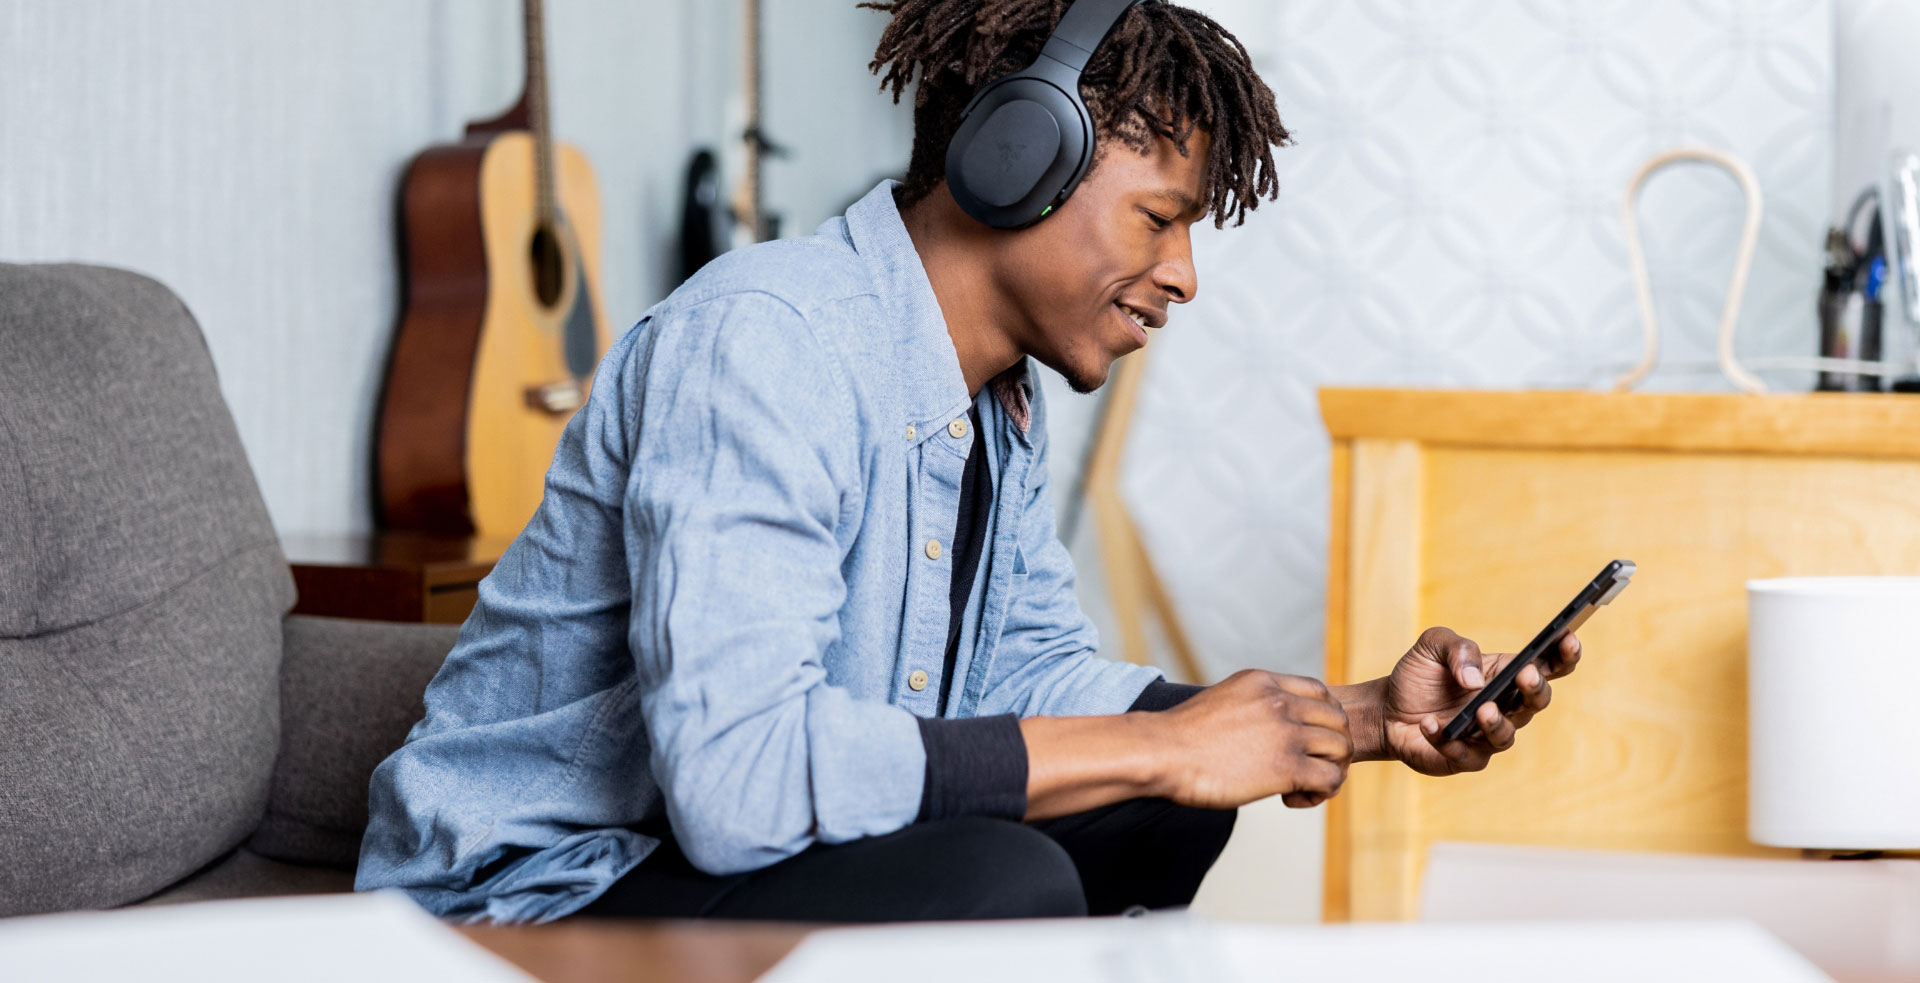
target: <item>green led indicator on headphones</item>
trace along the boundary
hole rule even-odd
[[[1049,205],[1040,213],[1040,217],[1043,217],[1048,214],[1053,210],[1053,206]]]

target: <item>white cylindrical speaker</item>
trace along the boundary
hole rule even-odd
[[[1749,581],[1749,837],[1763,845],[1836,850],[1920,849],[1920,577],[1809,577]]]

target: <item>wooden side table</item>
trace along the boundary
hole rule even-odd
[[[1580,631],[1585,653],[1578,672],[1553,688],[1552,708],[1484,772],[1434,781],[1397,765],[1361,764],[1327,810],[1324,910],[1330,920],[1393,920],[1416,915],[1429,846],[1444,841],[1613,851],[1797,858],[1798,854],[1749,842],[1746,580],[1780,576],[1920,574],[1920,397],[1888,394],[1728,394],[1324,390],[1319,401],[1332,440],[1326,681],[1336,684],[1385,676],[1425,626],[1446,624],[1470,635],[1488,652],[1514,652],[1605,562],[1619,557],[1639,563],[1632,587]]]
[[[476,604],[478,582],[487,575],[510,541],[462,537],[447,537],[408,532],[387,532],[363,535],[287,536],[282,539],[299,595],[293,613],[389,621],[457,624],[463,622]]]

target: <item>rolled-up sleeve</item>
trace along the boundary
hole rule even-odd
[[[847,593],[841,570],[850,501],[861,479],[849,384],[799,312],[767,294],[729,295],[679,314],[645,345],[628,369],[630,461],[622,521],[633,603],[628,637],[652,750],[651,769],[662,788],[674,834],[692,863],[717,875],[764,867],[819,842],[834,843],[891,832],[913,821],[921,806],[925,753],[914,715],[886,703],[859,699],[828,683],[823,657],[840,639],[839,615]]]

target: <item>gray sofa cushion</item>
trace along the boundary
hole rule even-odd
[[[353,870],[367,823],[369,778],[374,768],[402,743],[411,727],[424,715],[423,693],[458,638],[459,626],[384,623],[294,615],[286,618],[281,679],[283,732],[266,815],[247,846],[270,859]]]
[[[353,890],[353,874],[346,871],[278,862],[241,848],[221,858],[207,868],[153,896],[134,903],[131,907],[144,907],[229,899],[340,893]]]
[[[247,835],[263,812],[278,730],[280,620],[294,598],[291,580],[196,324],[175,296],[151,280],[126,272],[78,266],[0,266],[0,718],[7,736],[0,773],[0,915],[118,904],[147,896],[227,852]]]

